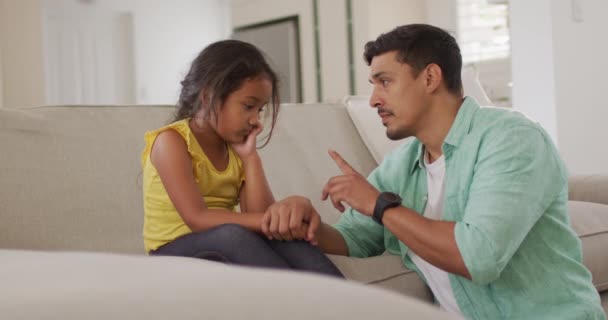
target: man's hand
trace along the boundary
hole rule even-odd
[[[262,231],[269,239],[284,240],[290,241],[303,239],[317,246],[317,234],[321,220],[319,215],[313,207],[309,199],[298,196],[292,196],[273,204],[268,208],[262,219],[262,223],[261,227]]]
[[[343,175],[333,177],[329,179],[322,192],[322,199],[326,200],[329,196],[335,208],[344,213],[345,208],[342,202],[344,202],[357,211],[370,217],[373,213],[377,197],[381,193],[375,188],[360,174],[349,165],[337,152],[330,150],[329,154],[336,163]]]

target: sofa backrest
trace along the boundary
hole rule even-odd
[[[340,213],[333,206],[329,200],[321,202],[321,195],[324,184],[332,177],[341,173],[328,154],[328,149],[335,149],[355,169],[366,176],[377,166],[375,161],[361,139],[351,120],[343,104],[286,104],[280,112],[276,128],[270,143],[260,151],[268,178],[276,199],[280,199],[293,194],[303,195],[309,198],[317,209],[325,222],[334,223],[339,217]]]
[[[12,248],[54,250],[84,250],[135,253],[143,253],[142,228],[143,219],[140,158],[144,143],[144,132],[158,127],[170,121],[174,109],[170,106],[54,106],[24,109],[0,109],[0,248]],[[329,202],[320,202],[321,188],[329,177],[339,172],[325,151],[333,147],[365,175],[375,167],[375,162],[361,141],[347,114],[344,105],[342,104],[283,105],[275,133],[269,145],[260,151],[276,199],[293,194],[302,194],[311,198],[327,222],[334,222],[339,215]]]
[[[166,106],[58,106],[23,109],[0,109],[0,225],[0,247],[7,248],[86,250],[123,252],[143,252],[141,229],[143,216],[140,171],[140,153],[143,148],[143,133],[170,120],[173,108]]]

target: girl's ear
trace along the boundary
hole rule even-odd
[[[201,105],[203,106],[207,106],[210,102],[210,95],[207,89],[201,89],[198,95],[198,99]]]
[[[210,90],[203,89],[199,91],[198,99],[199,107],[196,113],[197,116],[202,118],[206,120],[212,120],[216,117],[215,113],[216,111],[212,109],[211,103],[213,98]]]

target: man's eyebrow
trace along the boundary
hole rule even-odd
[[[380,71],[372,75],[370,79],[368,79],[369,82],[373,84],[373,79],[376,79],[382,76],[387,73],[384,71]]]

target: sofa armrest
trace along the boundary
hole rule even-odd
[[[384,320],[401,319],[455,319],[459,318],[416,298],[408,297],[373,286],[367,286],[350,281],[309,273],[220,264],[215,262],[182,257],[133,255],[75,252],[54,252],[11,250],[0,249],[0,282],[5,289],[1,291],[2,299],[0,303],[3,319],[121,319],[273,319],[285,314],[286,319],[309,319],[320,320],[347,319],[351,320],[380,318]],[[171,276],[167,276],[167,270],[176,270]]]
[[[604,204],[608,204],[608,174],[599,174],[595,175],[577,175],[569,177],[569,200],[599,203]]]

